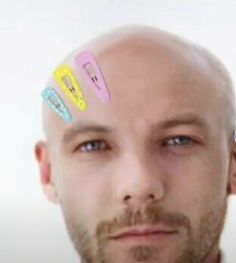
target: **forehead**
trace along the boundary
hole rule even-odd
[[[74,70],[83,88],[84,94],[88,103],[88,111],[81,113],[65,98],[70,105],[70,109],[73,116],[74,122],[82,121],[90,121],[119,128],[125,127],[136,127],[144,125],[151,125],[155,122],[162,121],[177,113],[185,112],[196,113],[200,116],[212,118],[217,103],[213,103],[212,94],[216,95],[214,78],[209,70],[200,63],[196,63],[190,54],[177,53],[171,50],[162,48],[156,49],[152,48],[148,49],[138,46],[139,47],[111,49],[104,53],[98,54],[97,59],[105,77],[112,99],[110,103],[102,103],[94,94],[84,81],[81,73],[76,70]],[[63,132],[69,127],[60,121],[57,128]]]
[[[181,111],[186,107],[186,110],[201,112],[204,107],[209,107],[209,101],[212,101],[212,94],[216,99],[216,83],[214,75],[210,69],[198,59],[197,64],[191,54],[180,53],[164,48],[154,48],[134,47],[127,49],[112,50],[100,58],[100,64],[106,77],[107,82],[112,94],[112,102],[109,108],[109,113],[116,115],[117,117],[135,119],[135,115],[146,118],[156,112]]]

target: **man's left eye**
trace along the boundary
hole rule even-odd
[[[170,145],[177,146],[182,146],[191,144],[193,141],[194,140],[187,136],[177,136],[172,138],[171,138],[166,141],[165,144],[165,145],[170,146]]]

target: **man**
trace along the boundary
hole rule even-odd
[[[234,95],[233,86],[226,70],[216,58],[204,49],[161,30],[145,27],[128,27],[113,32],[93,41],[84,48],[68,56],[63,62],[72,68],[81,86],[88,105],[87,111],[81,112],[62,91],[53,76],[47,85],[54,87],[63,99],[73,117],[72,123],[67,124],[44,103],[43,108],[43,125],[47,140],[36,143],[35,153],[39,166],[42,186],[48,199],[61,206],[69,234],[83,263],[129,263],[133,262],[166,263],[223,263],[219,242],[227,209],[228,196],[236,192],[236,147],[234,142],[235,120]],[[90,51],[96,58],[104,77],[111,96],[110,104],[101,102],[88,84],[74,61],[76,56],[85,49]]]

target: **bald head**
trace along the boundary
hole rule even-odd
[[[206,103],[217,105],[216,110],[220,107],[221,117],[225,121],[221,123],[225,126],[227,132],[227,136],[231,136],[235,128],[235,118],[234,95],[232,82],[226,69],[218,59],[205,49],[171,34],[155,28],[145,27],[126,27],[113,31],[94,40],[70,54],[62,61],[62,64],[67,64],[74,72],[82,88],[83,93],[89,106],[87,113],[81,113],[61,90],[58,85],[53,76],[49,79],[48,84],[56,89],[68,107],[72,114],[74,120],[79,119],[86,119],[87,114],[99,114],[99,110],[109,111],[113,112],[114,107],[123,107],[128,112],[124,115],[128,117],[130,108],[138,108],[138,103],[146,97],[146,106],[148,111],[148,104],[157,96],[163,95],[162,91],[166,91],[166,95],[181,94],[184,96],[188,94],[184,89],[192,90],[189,98],[202,91]],[[111,105],[103,105],[96,97],[92,91],[85,82],[82,74],[75,64],[75,57],[84,50],[88,50],[94,54],[102,70],[112,97]],[[53,112],[44,103],[43,110],[43,125],[47,138],[55,137],[55,129],[58,130],[58,125],[64,128],[68,125]],[[163,81],[162,77],[166,75],[166,79]],[[167,86],[171,86],[169,93]]]

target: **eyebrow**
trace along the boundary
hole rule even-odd
[[[110,127],[97,124],[93,122],[90,122],[78,121],[71,127],[67,130],[65,132],[63,136],[63,142],[66,143],[73,139],[75,136],[88,133],[114,133],[114,129]]]
[[[183,113],[181,114],[177,114],[171,118],[164,120],[155,125],[154,124],[154,129],[169,129],[178,126],[184,125],[197,126],[206,130],[208,129],[208,126],[206,120],[200,116],[194,113]]]
[[[155,132],[159,130],[163,130],[173,128],[175,127],[184,125],[195,126],[208,130],[208,128],[205,120],[196,114],[190,113],[186,113],[184,114],[177,114],[174,116],[168,119],[166,119],[157,123],[152,125],[151,130],[153,132]],[[74,137],[80,135],[88,133],[103,133],[112,134],[116,133],[115,129],[111,127],[103,125],[97,124],[96,122],[82,121],[78,121],[71,127],[66,130],[63,136],[63,141],[65,144],[72,140]]]

